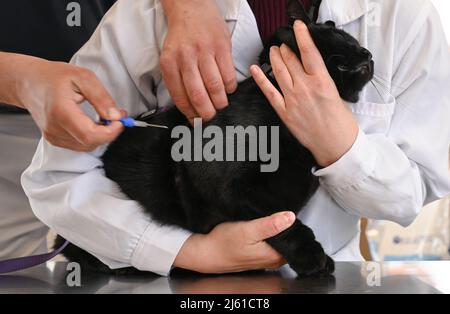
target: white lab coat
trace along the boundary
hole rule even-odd
[[[357,104],[349,104],[360,125],[359,137],[351,150],[339,161],[327,168],[313,171],[320,179],[321,187],[299,216],[304,223],[312,227],[326,251],[337,260],[361,260],[359,249],[359,217],[390,220],[405,226],[412,222],[424,204],[445,196],[450,190],[448,163],[450,136],[450,58],[438,15],[428,0],[373,1],[359,0],[323,0],[318,21],[334,20],[337,25],[353,35],[374,54],[376,74],[386,87],[368,85]],[[104,176],[100,158],[105,146],[91,153],[79,153],[57,148],[42,140],[31,165],[23,175],[22,182],[35,214],[44,222],[67,239],[90,252],[112,268],[130,266],[164,275],[169,273],[178,251],[190,233],[175,227],[161,226],[143,213],[139,205],[120,194],[116,185]],[[121,0],[110,10],[91,39],[73,58],[73,63],[94,70],[118,103],[132,115],[172,103],[160,74],[159,57],[167,29],[165,17],[159,0]],[[232,33],[233,54],[239,81],[249,76],[249,66],[256,61],[262,47],[255,19],[246,1],[242,0],[217,1]],[[93,110],[86,105],[86,112],[95,117]]]

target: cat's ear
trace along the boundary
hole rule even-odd
[[[335,22],[330,20],[328,21],[327,22],[326,20],[325,25],[331,26],[329,27],[334,27],[335,29],[336,25]]]
[[[269,41],[265,43],[264,51],[260,54],[260,65],[267,64],[271,64],[270,59],[270,48],[273,46],[282,46],[280,45],[285,44],[298,56],[296,57],[300,58],[300,53],[293,28],[291,27],[282,27],[277,29],[273,37]]]
[[[293,28],[289,27],[285,27],[277,30],[275,36],[277,40],[277,46],[281,46],[283,44],[287,45],[300,59],[300,53],[298,45],[295,34]]]
[[[292,27],[296,20],[299,20],[303,21],[306,25],[310,25],[312,22],[304,7],[299,1],[300,0],[288,0],[287,13],[290,25],[291,25]]]

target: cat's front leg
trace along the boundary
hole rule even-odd
[[[268,243],[286,259],[291,268],[300,276],[313,276],[328,275],[334,272],[334,263],[332,259],[326,255],[320,243],[316,241],[313,231],[298,220],[290,228],[276,236],[267,240]]]

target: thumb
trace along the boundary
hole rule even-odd
[[[77,79],[76,84],[79,89],[79,91],[83,96],[95,109],[101,118],[114,121],[120,120],[122,117],[122,112],[118,109],[114,100],[94,73],[88,70],[83,70],[82,79]]]
[[[262,218],[247,222],[244,223],[244,227],[246,230],[245,234],[249,235],[251,241],[257,243],[265,240],[275,236],[292,226],[296,219],[296,215],[292,212],[280,212],[267,217]]]

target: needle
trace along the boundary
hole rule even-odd
[[[137,127],[148,127],[157,128],[168,129],[168,127],[166,126],[161,125],[151,124],[141,121],[136,121],[135,119],[134,124],[134,126]]]
[[[166,126],[154,124],[150,124],[142,121],[138,121],[130,117],[126,117],[119,120],[124,126],[128,128],[139,127],[146,127],[144,128],[150,127],[155,128],[168,129],[168,127]],[[110,120],[101,119],[101,123],[105,125],[109,125],[113,122]]]

